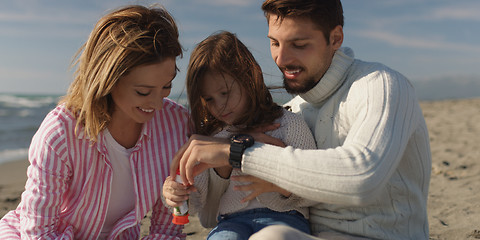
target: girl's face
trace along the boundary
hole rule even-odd
[[[208,111],[217,119],[229,125],[236,123],[236,120],[246,112],[248,103],[246,94],[244,92],[242,87],[229,75],[225,74],[213,73],[207,72],[204,77],[201,92],[201,96],[206,102]]]
[[[112,121],[121,121],[124,123],[129,123],[142,124],[150,120],[154,115],[156,110],[161,110],[163,106],[163,98],[167,97],[170,93],[172,85],[172,81],[176,75],[176,63],[174,58],[169,58],[159,63],[135,67],[126,75],[120,78],[112,90],[111,94],[114,104],[114,110],[112,116]]]

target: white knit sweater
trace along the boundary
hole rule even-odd
[[[263,193],[250,202],[243,203],[240,201],[250,193],[232,190],[235,185],[242,184],[238,182],[232,182],[228,179],[224,179],[218,176],[212,168],[195,177],[195,185],[197,192],[192,193],[189,200],[190,206],[189,210],[193,213],[198,212],[199,217],[201,224],[205,227],[212,227],[216,225],[216,221],[218,214],[228,214],[254,208],[262,207],[271,209],[280,212],[284,212],[292,210],[296,210],[301,213],[307,218],[309,213],[308,207],[316,204],[316,201],[308,200],[300,197],[294,194],[287,198],[278,193]],[[284,109],[283,116],[274,121],[281,124],[278,129],[265,133],[281,140],[287,145],[301,149],[315,149],[316,145],[312,134],[302,117]],[[215,135],[215,137],[228,138],[233,134],[227,130],[223,130]],[[238,170],[233,170],[231,175],[244,175]],[[282,157],[278,154],[277,156],[281,162]]]
[[[276,184],[298,195],[318,202],[316,206],[310,208],[310,220],[313,232],[334,231],[375,239],[429,239],[429,233],[426,207],[431,168],[431,158],[427,128],[413,88],[407,79],[397,72],[377,63],[369,63],[354,59],[353,50],[346,48],[342,48],[336,52],[330,67],[318,84],[310,91],[295,98],[287,104],[304,117],[316,140],[318,150],[301,150],[290,147],[283,148],[257,143],[245,151],[241,168],[244,173],[256,176]]]

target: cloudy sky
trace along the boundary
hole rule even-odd
[[[237,33],[238,37],[249,47],[262,67],[268,84],[279,83],[280,74],[270,56],[266,21],[260,8],[262,0],[166,0],[152,1],[104,0],[100,1],[92,0],[0,0],[0,93],[18,93],[63,94],[72,80],[72,71],[70,65],[73,56],[86,39],[98,19],[110,10],[126,4],[142,4],[161,3],[172,13],[179,26],[181,43],[186,50],[184,57],[177,62],[181,72],[175,80],[173,92],[178,93],[183,89],[185,73],[189,55],[195,44],[217,30],[226,30]],[[480,77],[480,0],[390,0],[386,1],[372,0],[343,0],[345,19],[344,31],[345,35],[344,46],[352,47],[357,58],[367,61],[381,62],[401,72],[413,81],[422,81],[447,77]]]

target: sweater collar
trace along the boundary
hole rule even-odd
[[[354,60],[354,53],[352,49],[346,47],[342,47],[336,51],[333,58],[330,66],[327,71],[322,78],[314,88],[305,93],[298,95],[303,99],[308,102],[312,104],[320,104],[334,93],[343,83],[345,79],[345,74],[353,62]]]

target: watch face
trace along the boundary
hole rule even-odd
[[[232,142],[241,143],[249,147],[252,145],[253,145],[253,137],[247,134],[237,134],[232,137]]]
[[[244,145],[245,147],[249,147],[253,145],[254,141],[253,137],[249,135],[245,134],[236,134],[238,135],[234,135],[231,140],[232,143],[240,143]]]
[[[248,135],[242,134],[238,134],[240,135],[236,135],[234,138],[234,141],[243,142],[248,141],[250,140],[250,136]]]

